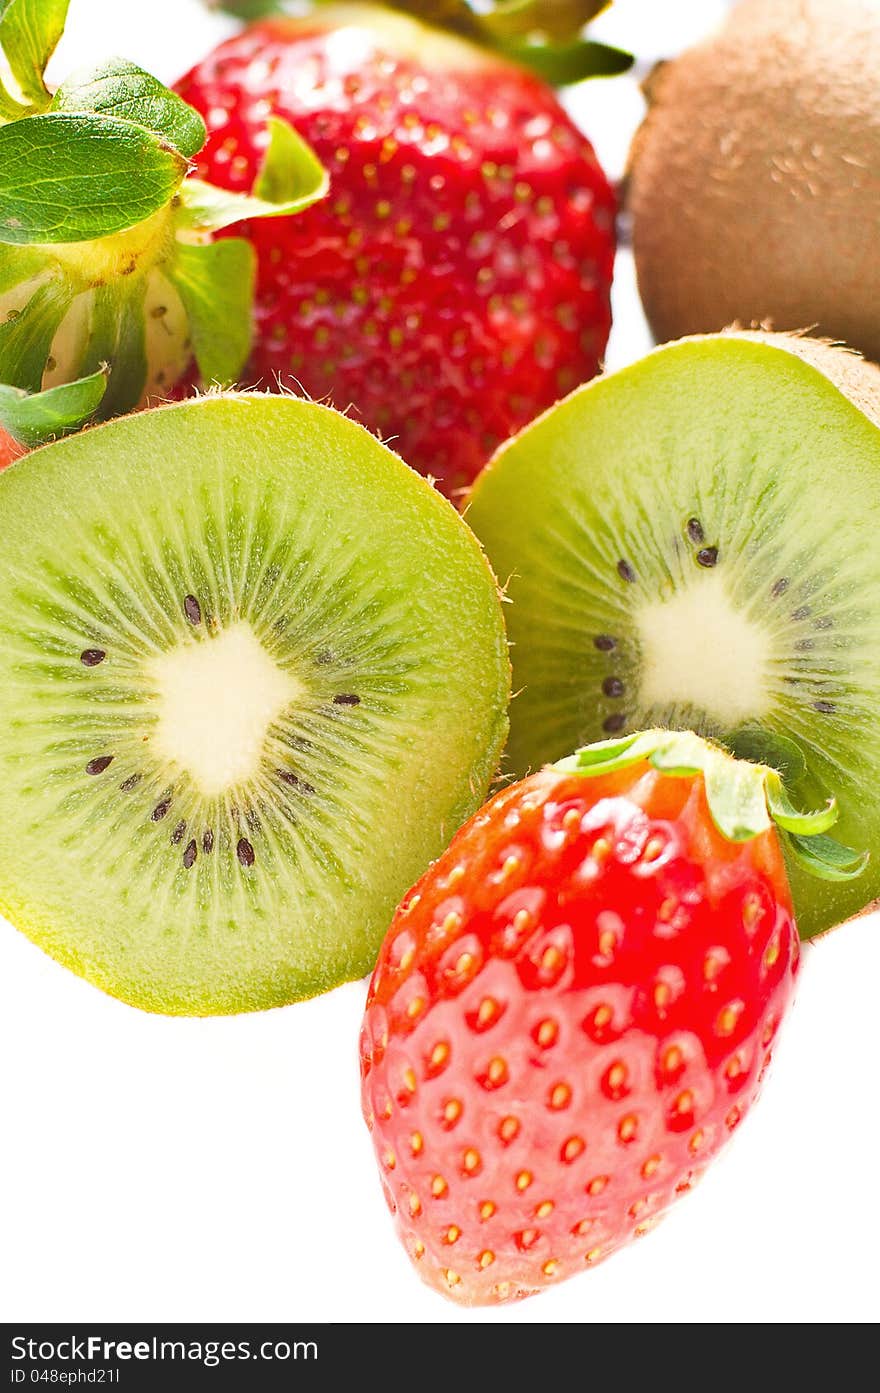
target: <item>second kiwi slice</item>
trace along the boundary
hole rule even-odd
[[[506,583],[515,690],[509,756],[517,774],[593,741],[652,726],[690,727],[781,769],[803,807],[836,795],[842,813],[834,836],[874,854],[867,873],[851,883],[830,885],[791,869],[800,929],[806,937],[856,912],[880,892],[880,372],[851,354],[814,340],[744,333],[688,340],[661,348],[631,367],[579,389],[502,448],[475,486],[466,517],[483,541],[501,583]]]
[[[498,588],[478,545],[451,505],[364,429],[324,406],[289,399],[229,395],[167,407],[109,424],[37,451],[0,476],[0,912],[62,962],[128,1002],[160,1012],[206,1014],[268,1007],[313,994],[369,971],[396,902],[484,797],[506,736],[509,665]]]

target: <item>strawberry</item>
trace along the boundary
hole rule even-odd
[[[248,381],[296,389],[356,411],[362,422],[393,441],[405,459],[452,495],[473,479],[497,444],[598,369],[609,332],[615,201],[591,146],[564,111],[550,87],[518,63],[401,15],[365,5],[327,6],[301,21],[283,17],[256,24],[222,45],[183,79],[177,90],[206,120],[210,137],[198,160],[199,174],[234,190],[248,187],[260,162],[267,113],[283,116],[308,140],[331,175],[330,197],[298,219],[246,228],[258,257],[257,332]]]
[[[192,178],[191,161],[207,135],[201,117],[148,73],[123,59],[113,59],[78,70],[53,90],[46,83],[45,70],[64,28],[69,0],[48,4],[0,3],[0,428],[26,447],[163,397],[193,376],[193,359],[203,382],[235,382],[250,352],[255,258],[250,243],[229,237],[215,242],[214,234],[245,217],[287,216],[326,193],[326,173],[292,130],[279,120],[263,124],[261,158],[252,193],[235,195]]]
[[[597,1263],[631,1238],[645,1233],[674,1199],[688,1191],[751,1108],[794,989],[799,947],[782,846],[828,877],[857,874],[865,862],[822,835],[837,815],[833,803],[818,814],[797,814],[774,770],[740,761],[693,735],[655,731],[592,747],[505,790],[470,821],[402,903],[384,943],[369,991],[361,1045],[363,1109],[372,1133],[386,1196],[404,1243],[423,1280],[461,1303],[496,1303],[530,1294]]]

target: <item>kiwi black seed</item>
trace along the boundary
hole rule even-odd
[[[62,962],[126,1001],[165,1013],[210,1014],[262,1008],[314,994],[369,970],[398,899],[486,794],[506,736],[510,670],[498,588],[473,535],[450,504],[360,426],[313,402],[230,394],[141,413],[47,447],[0,475],[4,543],[0,556],[0,912]]]
[[[633,366],[575,392],[501,449],[475,487],[466,513],[507,591],[515,690],[508,758],[517,775],[595,740],[651,726],[689,727],[784,769],[796,799],[812,807],[836,795],[842,812],[835,835],[852,846],[875,850],[869,873],[851,884],[830,886],[791,868],[801,931],[807,936],[846,917],[880,894],[880,536],[880,370],[821,342],[772,334],[715,335],[663,347]],[[793,741],[801,755],[786,769]]]

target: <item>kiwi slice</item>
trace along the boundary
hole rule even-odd
[[[517,774],[597,739],[656,725],[687,728],[724,740],[738,753],[779,766],[804,807],[836,795],[842,813],[834,836],[860,850],[876,850],[867,874],[850,884],[830,885],[790,868],[801,930],[806,937],[856,912],[880,893],[880,440],[880,371],[844,351],[805,339],[746,334],[712,336],[665,346],[625,370],[578,390],[501,448],[475,486],[466,517],[484,544],[511,603],[507,610],[517,695],[511,709],[510,763]]]
[[[484,796],[506,736],[510,667],[497,586],[476,540],[449,503],[363,428],[324,406],[290,399],[229,394],[166,407],[109,424],[34,452],[0,476],[0,592],[0,912],[57,959],[116,996],[152,1011],[200,1015],[266,1008],[315,994],[370,970],[395,904]]]

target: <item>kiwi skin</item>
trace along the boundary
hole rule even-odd
[[[876,254],[880,220],[880,5],[870,0],[747,0],[736,7],[720,34],[656,69],[645,90],[651,107],[630,151],[627,194],[639,286],[647,316],[658,341],[722,328],[732,322],[771,321],[777,330],[811,329],[849,344],[871,358],[880,359],[880,257]]]

